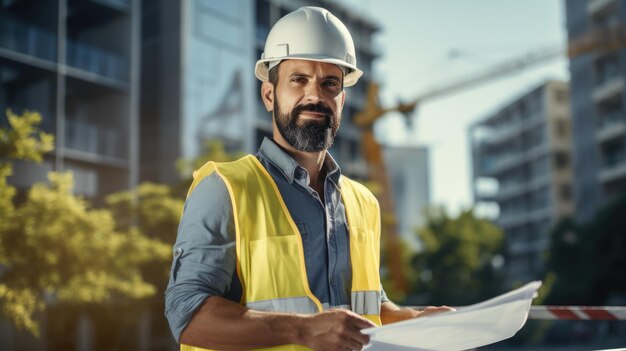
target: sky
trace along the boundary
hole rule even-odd
[[[442,86],[487,69],[498,63],[512,60],[547,47],[565,46],[567,38],[564,4],[559,0],[398,0],[340,0],[339,2],[352,7],[380,24],[381,28],[375,39],[383,54],[375,66],[375,78],[382,83],[381,103],[386,106],[402,101],[408,101],[436,87]],[[561,57],[515,74],[505,76],[460,92],[422,103],[414,115],[414,127],[410,130],[405,126],[403,116],[391,113],[383,118],[376,127],[377,138],[385,143],[397,145],[427,145],[430,149],[431,200],[433,204],[445,205],[453,214],[472,205],[471,184],[471,154],[468,146],[467,129],[472,122],[482,119],[549,79],[569,80],[567,60]]]

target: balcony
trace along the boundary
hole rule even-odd
[[[122,82],[128,82],[127,63],[122,57],[105,51],[83,43],[78,42],[71,40],[67,40],[67,64],[72,67],[96,74],[100,76]]]
[[[587,13],[592,16],[606,11],[611,8],[609,7],[612,5],[617,1],[614,0],[591,0],[587,2]]]
[[[104,5],[115,9],[122,10],[128,10],[130,5],[130,0],[90,0],[90,1]]]
[[[553,217],[553,208],[551,205],[547,204],[543,204],[539,206],[541,207],[531,208],[527,214],[527,217],[529,221],[535,222],[543,220],[548,220]]]
[[[504,171],[518,166],[524,163],[535,159],[548,153],[549,149],[546,143],[543,142],[529,149],[524,149],[508,153],[502,156],[495,157],[490,160],[490,164],[488,170],[486,167],[485,171],[489,170],[490,172],[484,175],[488,177],[496,177]]]
[[[497,201],[500,202],[507,199],[520,195],[527,192],[533,191],[543,186],[549,185],[551,178],[547,175],[543,175],[545,176],[538,177],[528,182],[522,182],[516,181],[502,186],[497,194]]]
[[[603,158],[602,167],[598,176],[601,183],[613,182],[619,179],[626,178],[626,150],[622,148],[622,150],[618,152],[614,152],[608,155]]]
[[[527,130],[532,129],[540,125],[545,122],[544,112],[539,112],[531,115],[525,119],[517,120],[502,127],[497,128],[493,128],[486,141],[490,144],[496,144],[509,141],[513,137],[522,133]]]
[[[56,61],[56,34],[14,19],[9,17],[0,15],[0,47],[21,53],[27,55],[54,62]]]
[[[88,121],[68,119],[66,122],[66,139],[65,148],[76,151],[86,156],[89,155],[88,159],[97,162],[101,158],[104,160],[109,160],[115,163],[125,162],[125,141],[122,134],[119,130],[109,127],[99,127]]]
[[[624,78],[616,73],[610,78],[608,78],[597,83],[592,92],[594,102],[598,103],[620,94],[624,91]]]
[[[519,211],[515,214],[507,214],[501,213],[501,215],[497,218],[496,223],[505,230],[509,228],[523,224],[528,221],[526,213],[523,211]]]
[[[623,112],[619,111],[608,113],[601,116],[600,122],[596,130],[596,139],[598,143],[602,143],[626,135],[626,118]]]

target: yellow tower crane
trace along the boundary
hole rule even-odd
[[[443,86],[428,91],[420,95],[409,103],[401,103],[395,106],[384,108],[379,104],[379,84],[373,81],[368,86],[365,104],[360,111],[356,113],[353,120],[356,126],[361,129],[361,142],[363,155],[368,167],[368,178],[380,187],[380,191],[378,195],[382,214],[382,225],[385,265],[388,270],[395,291],[407,292],[409,288],[405,265],[402,257],[401,244],[397,231],[394,207],[394,201],[382,153],[381,145],[374,139],[373,128],[375,122],[389,112],[402,112],[409,123],[412,114],[418,104],[458,92],[529,68],[566,55],[571,59],[591,52],[602,54],[616,51],[626,46],[626,23],[591,31],[579,37],[569,40],[567,48],[560,46],[544,48],[528,53],[520,57],[497,64],[483,71]]]

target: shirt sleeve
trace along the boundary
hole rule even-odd
[[[229,194],[224,181],[214,172],[201,181],[186,200],[177,235],[168,285],[165,294],[165,315],[175,338],[178,342],[182,332],[199,306],[210,296],[223,296],[229,291],[236,264],[234,222]]]

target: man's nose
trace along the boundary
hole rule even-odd
[[[311,82],[306,86],[305,91],[305,99],[307,102],[316,103],[320,101],[321,97],[321,88],[317,82]]]

